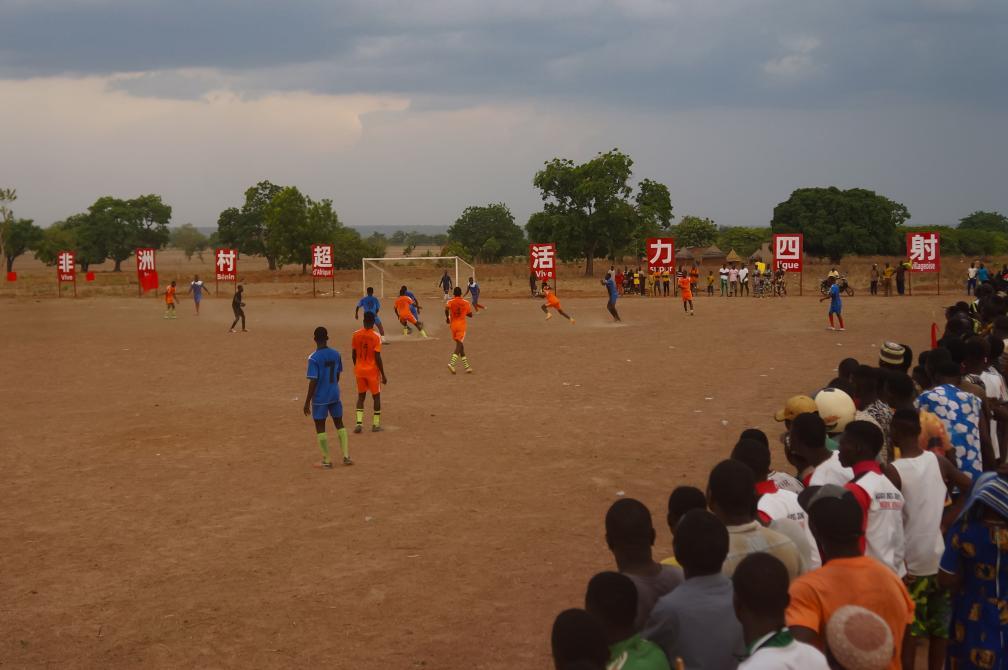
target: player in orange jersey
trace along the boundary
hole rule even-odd
[[[373,330],[376,322],[374,312],[366,311],[363,318],[363,327],[355,332],[352,339],[352,356],[358,392],[356,407],[356,418],[355,433],[362,433],[365,396],[369,392],[373,395],[373,411],[372,432],[381,432],[380,421],[381,402],[380,397],[381,385],[387,384],[381,356],[381,337]]]
[[[464,342],[467,324],[466,319],[473,316],[470,304],[463,298],[461,288],[455,287],[453,291],[454,297],[447,302],[445,312],[446,321],[449,325],[455,345],[454,351],[450,358],[448,368],[452,374],[456,374],[456,364],[460,358],[467,373],[472,373],[473,371],[464,350]]]
[[[428,337],[423,327],[423,325],[413,313],[410,308],[416,303],[410,296],[406,295],[406,286],[400,288],[399,296],[394,303],[394,310],[403,328],[404,335],[408,335],[410,331],[407,325],[409,323],[414,324],[424,338]]]
[[[575,320],[571,316],[565,313],[561,308],[560,302],[547,282],[543,282],[543,291],[546,302],[540,306],[545,314],[547,320],[551,319],[553,315],[549,312],[549,308],[553,308],[561,315],[569,320],[573,324]]]
[[[169,287],[168,286],[165,293],[166,309],[164,317],[166,319],[174,319],[177,317],[176,312],[176,282],[172,281]]]
[[[692,280],[690,276],[684,272],[678,277],[677,282],[683,304],[684,311],[689,313],[690,317],[694,315],[693,297],[692,286]]]

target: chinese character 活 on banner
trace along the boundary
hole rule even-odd
[[[789,272],[801,272],[803,264],[803,234],[773,234],[774,267]]]
[[[76,276],[75,256],[73,251],[62,251],[57,254],[57,273],[59,282],[75,282]]]
[[[136,248],[136,259],[138,279],[140,287],[143,292],[158,288],[158,276],[156,268],[155,249],[151,248]]]
[[[215,252],[216,281],[237,281],[237,265],[238,255],[237,250],[233,249],[217,248]]]
[[[312,256],[312,276],[318,278],[328,278],[334,276],[334,259],[333,261],[334,250],[333,245],[325,244],[317,244],[311,246]]]
[[[910,269],[914,272],[940,272],[940,235],[936,232],[906,233],[907,256],[910,262]]]
[[[546,279],[555,279],[555,265],[556,247],[555,243],[534,243],[529,245],[530,259],[530,266],[532,271],[540,281]]]
[[[649,274],[668,272],[675,272],[675,246],[673,238],[649,238],[646,242],[646,253],[648,269]]]

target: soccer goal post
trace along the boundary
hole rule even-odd
[[[399,287],[406,284],[415,293],[421,291],[434,295],[439,291],[439,280],[443,271],[447,269],[456,287],[464,284],[470,276],[476,279],[476,271],[474,266],[458,256],[423,256],[421,257],[400,257],[362,258],[362,293],[370,286],[375,289],[375,293],[381,297],[398,295]]]

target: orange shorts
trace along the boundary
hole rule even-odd
[[[416,326],[418,322],[411,312],[407,311],[405,315],[400,317],[400,323],[411,323]]]
[[[562,309],[561,308],[561,304],[558,300],[554,302],[550,302],[546,304],[547,308],[552,308],[558,310]]]
[[[366,376],[356,376],[357,387],[358,393],[362,393],[369,392],[373,394],[378,394],[380,391],[379,375],[377,371]]]
[[[463,342],[466,334],[466,327],[459,327],[452,325],[451,330],[453,340],[460,342]]]
[[[691,291],[684,291],[682,292],[681,293],[681,297],[684,302],[693,300],[693,295]]]

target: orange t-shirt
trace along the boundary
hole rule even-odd
[[[469,302],[461,297],[453,297],[446,306],[449,313],[450,325],[454,328],[465,328],[467,316],[471,314],[471,308]]]
[[[410,307],[413,303],[413,300],[407,295],[401,295],[396,300],[394,304],[394,308],[397,314],[401,317],[410,314]]]
[[[790,602],[786,612],[787,626],[803,626],[816,632],[824,640],[826,624],[836,610],[846,605],[857,605],[872,611],[886,621],[893,633],[894,653],[888,668],[895,670],[901,669],[901,650],[905,629],[914,619],[914,604],[903,582],[892,570],[873,558],[860,557],[831,559],[822,567],[796,578],[789,588]]]
[[[352,348],[356,356],[354,368],[355,376],[360,377],[373,376],[377,371],[375,354],[381,351],[381,337],[372,329],[361,328],[353,333]]]
[[[689,277],[680,277],[677,281],[678,286],[680,290],[681,296],[684,300],[692,298],[691,283]]]
[[[560,305],[560,301],[552,291],[547,290],[545,294],[546,303],[550,306],[554,306],[555,307]]]
[[[175,302],[175,298],[176,288],[172,286],[168,286],[166,290],[165,297],[167,304],[172,304]]]

